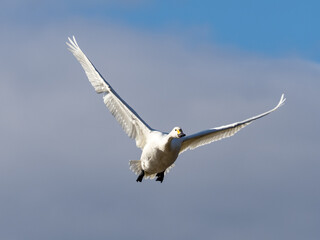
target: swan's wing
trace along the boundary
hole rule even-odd
[[[141,118],[114,90],[106,80],[102,76],[82,51],[78,45],[74,36],[72,41],[69,37],[69,42],[65,43],[69,46],[69,49],[76,58],[80,63],[84,70],[90,82],[94,88],[97,93],[104,93],[104,102],[112,114],[120,124],[129,137],[135,139],[137,147],[143,148],[146,142],[147,136],[152,130]]]
[[[285,101],[284,94],[282,94],[281,98],[277,106],[269,111],[243,121],[234,123],[216,128],[209,129],[201,132],[184,137],[183,140],[181,147],[180,152],[181,153],[189,149],[194,149],[203,145],[208,144],[215,141],[232,136],[241,129],[248,125],[253,121],[257,119],[261,118],[269,114],[277,109],[284,104]]]

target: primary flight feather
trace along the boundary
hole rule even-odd
[[[120,97],[106,80],[102,76],[82,51],[76,41],[75,37],[72,39],[68,38],[69,42],[67,42],[69,49],[80,63],[84,70],[90,82],[97,93],[103,93],[104,103],[129,137],[134,139],[137,146],[143,151],[139,160],[135,160],[129,161],[130,169],[134,172],[139,175],[136,181],[141,182],[143,178],[153,178],[157,177],[156,180],[162,182],[165,174],[172,168],[179,154],[189,149],[194,149],[203,145],[225,138],[232,136],[241,129],[248,125],[253,121],[269,114],[279,108],[286,100],[283,93],[276,107],[266,112],[243,121],[219,127],[206,130],[187,136],[185,135],[180,127],[176,127],[169,133],[159,131],[152,128]]]

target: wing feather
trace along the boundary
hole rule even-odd
[[[180,152],[181,153],[189,149],[191,150],[196,148],[210,143],[216,141],[232,136],[240,130],[251,123],[255,120],[263,117],[278,109],[279,107],[283,105],[286,99],[284,98],[284,94],[282,94],[281,98],[277,106],[274,108],[266,112],[243,121],[223,126],[216,128],[214,128],[203,131],[184,137],[181,147]]]
[[[111,113],[116,119],[129,137],[135,139],[137,147],[142,149],[145,145],[147,136],[152,130],[152,128],[146,124],[136,112],[121,98],[111,86],[102,76],[99,72],[82,51],[79,46],[74,36],[73,35],[73,39],[68,38],[69,42],[65,43],[68,45],[69,49],[79,62],[83,68],[90,82],[94,88],[97,93],[104,93],[104,102]]]

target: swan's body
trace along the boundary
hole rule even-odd
[[[164,174],[172,167],[179,154],[189,149],[193,149],[198,147],[233,135],[241,129],[257,119],[263,117],[279,108],[285,101],[283,93],[277,106],[271,110],[264,113],[240,122],[235,123],[216,128],[209,129],[192,135],[186,136],[180,127],[175,127],[170,133],[166,133],[153,129],[144,122],[141,118],[113,89],[110,85],[100,74],[94,66],[85,55],[79,47],[74,37],[72,41],[69,37],[68,45],[70,50],[82,66],[89,80],[97,93],[104,93],[104,102],[112,114],[117,120],[130,138],[134,138],[137,146],[143,151],[139,160],[134,160],[129,162],[131,170],[138,174],[140,174],[137,181],[141,182],[143,178],[152,178],[157,177],[157,181],[163,181]]]
[[[141,168],[145,171],[147,175],[160,173],[163,172],[173,164],[177,158],[179,154],[181,147],[182,142],[182,138],[175,138],[175,133],[168,134],[157,131],[152,131],[149,136],[147,143],[143,149],[142,154],[140,159],[141,161]]]

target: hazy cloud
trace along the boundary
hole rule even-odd
[[[318,239],[320,233],[318,229],[319,215],[318,205],[320,196],[318,189],[319,175],[318,132],[315,127],[320,120],[318,95],[320,71],[319,64],[301,59],[271,59],[209,45],[187,42],[188,36],[177,36],[170,34],[151,34],[114,25],[101,26],[88,23],[69,22],[49,27],[37,29],[28,28],[6,29],[4,37],[0,39],[1,58],[0,119],[1,143],[0,192],[1,204],[0,239],[129,239],[139,239],[151,236],[155,239],[199,238],[238,239]],[[275,113],[254,123],[232,138],[181,155],[174,169],[167,175],[163,184],[152,181],[144,181],[141,185],[135,182],[136,177],[129,170],[127,161],[141,157],[132,140],[128,139],[104,105],[101,96],[95,94],[80,66],[66,48],[65,40],[74,33],[82,49],[123,98],[154,128],[166,131],[177,125],[181,126],[187,134],[241,120],[269,109],[277,103],[283,91],[287,97],[287,104]]]

